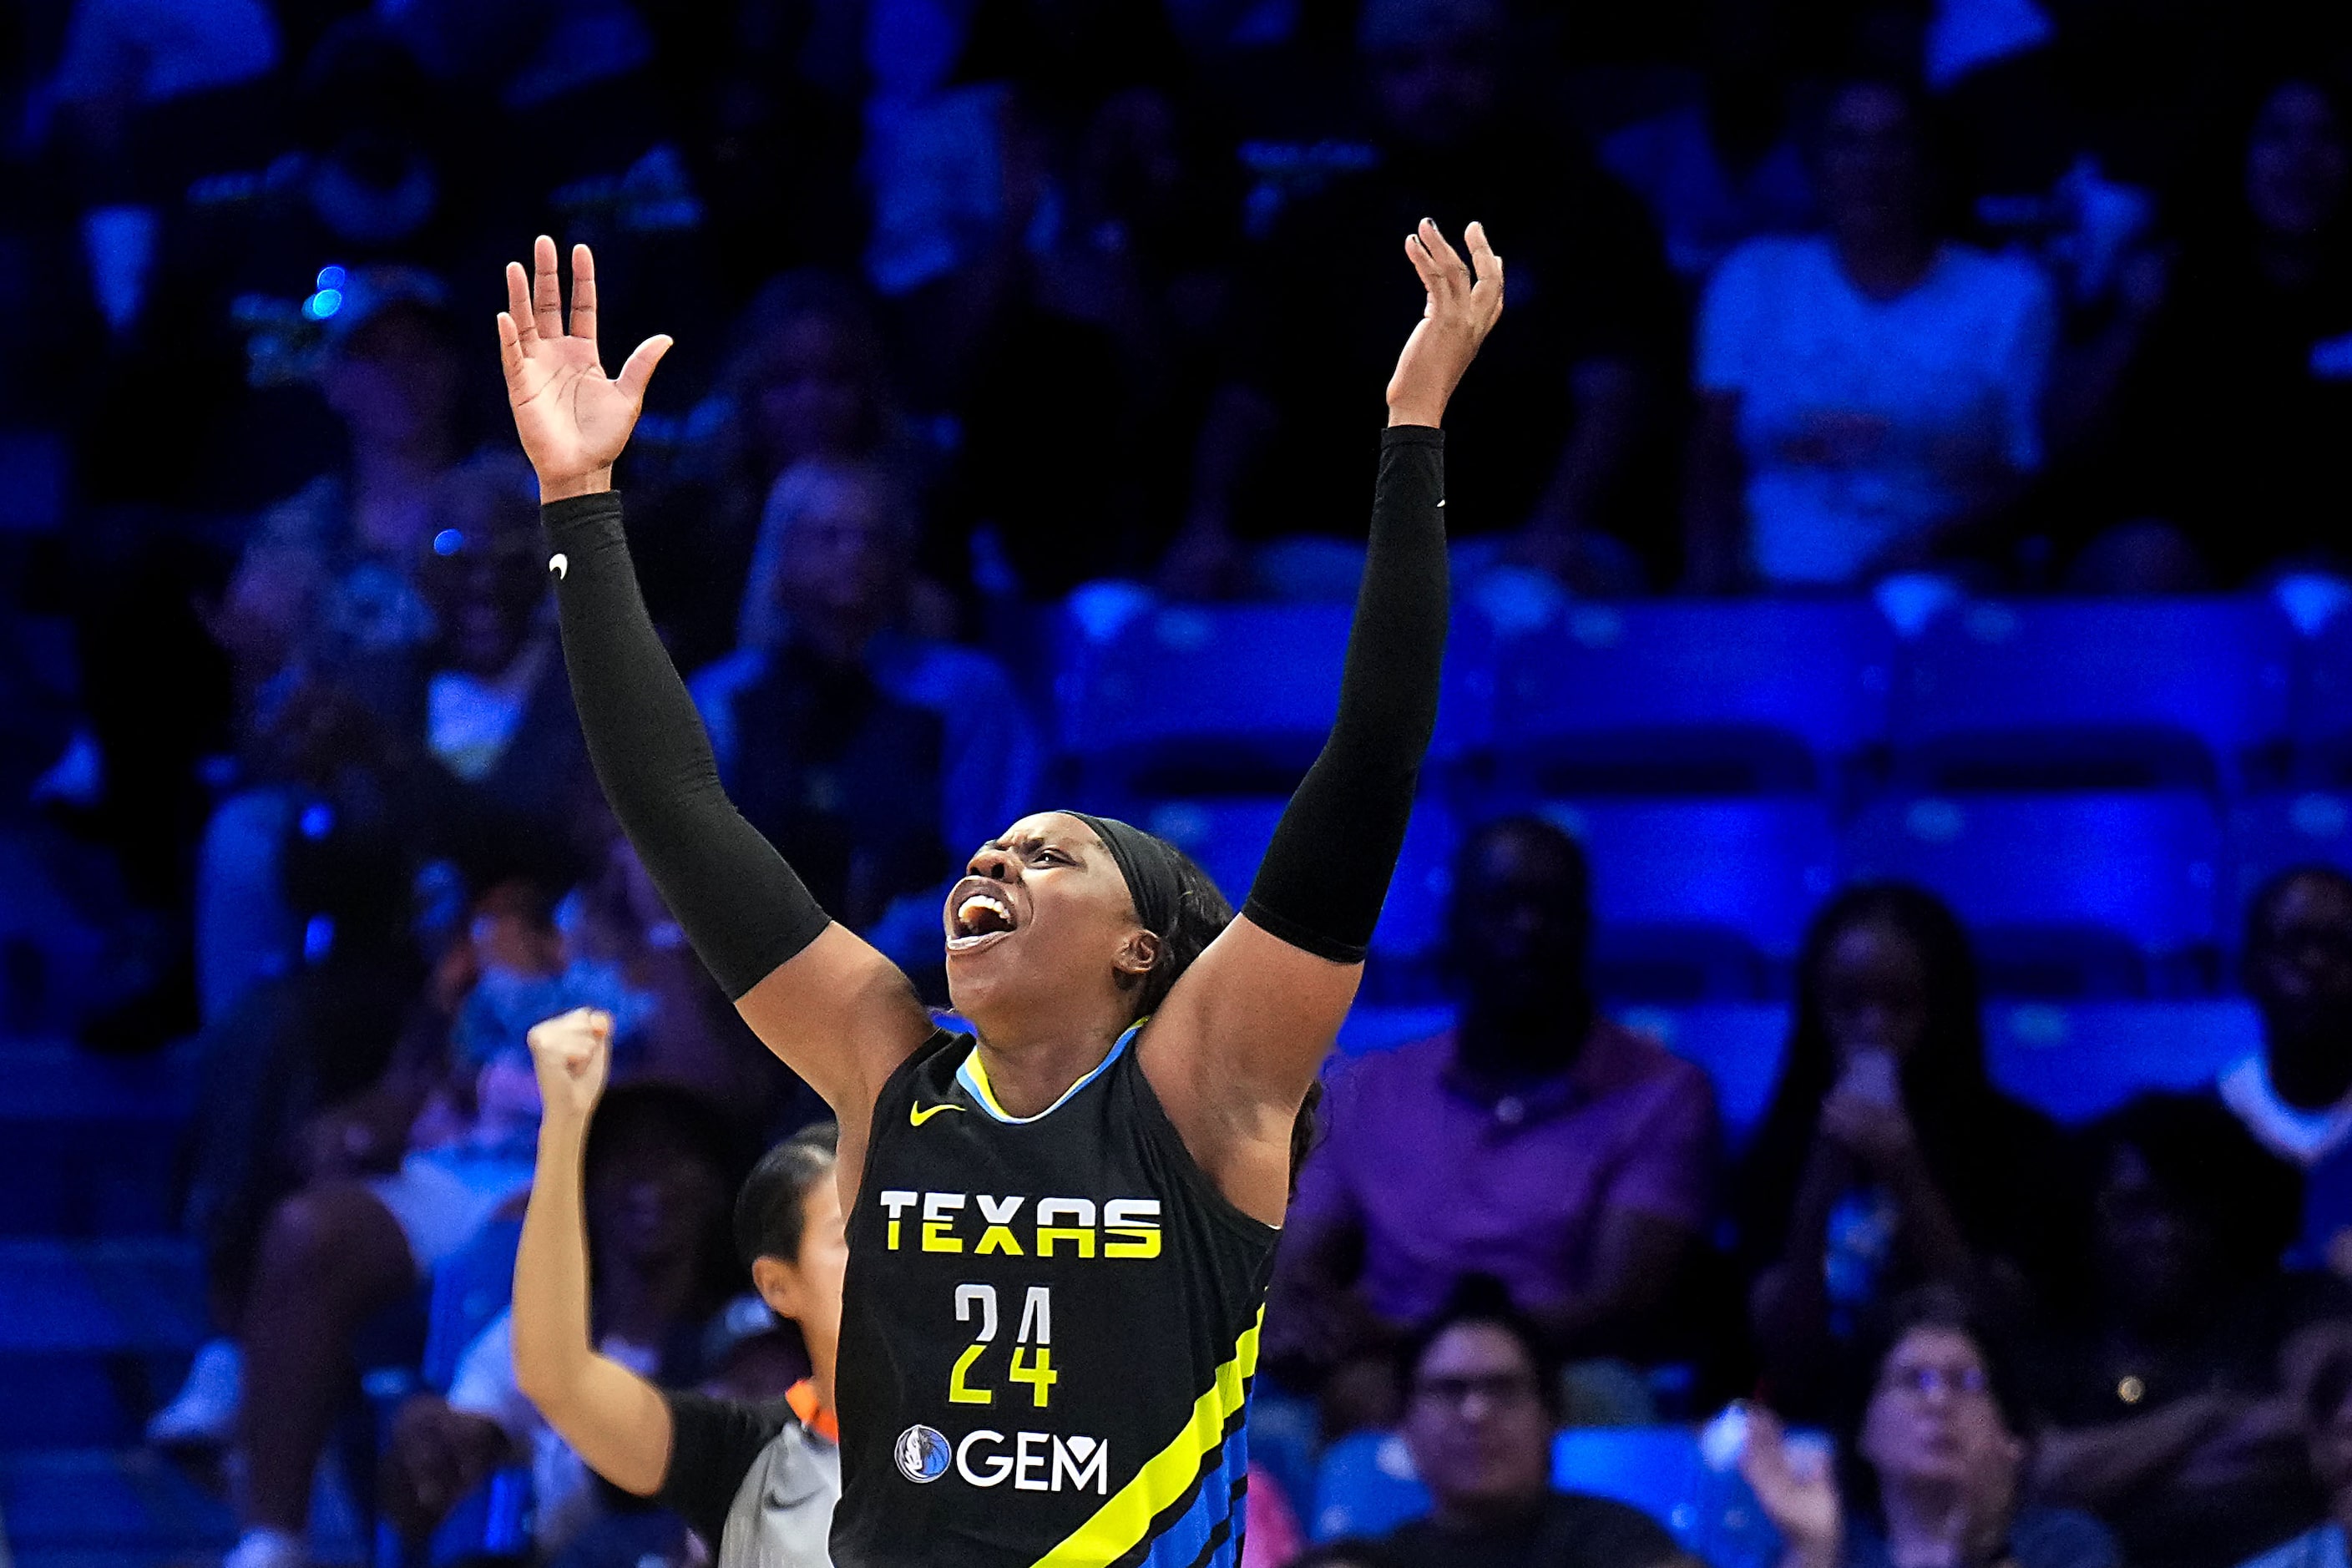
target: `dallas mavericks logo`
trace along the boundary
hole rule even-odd
[[[949,1468],[951,1459],[950,1446],[943,1434],[926,1426],[917,1425],[907,1428],[895,1442],[894,1452],[898,1468],[908,1479],[919,1484],[928,1484],[940,1479]]]

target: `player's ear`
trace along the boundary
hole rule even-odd
[[[1150,973],[1157,963],[1161,946],[1160,938],[1155,933],[1138,928],[1123,942],[1115,960],[1115,966],[1121,974],[1138,977]]]
[[[796,1270],[789,1264],[774,1257],[763,1256],[754,1259],[751,1268],[751,1278],[756,1290],[767,1306],[780,1316],[796,1321],[800,1315],[801,1283]]]

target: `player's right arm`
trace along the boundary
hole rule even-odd
[[[572,1449],[601,1477],[633,1495],[652,1497],[664,1483],[673,1439],[669,1405],[653,1384],[593,1349],[590,1330],[591,1301],[583,1197],[583,1162],[587,1127],[609,1071],[611,1016],[584,1007],[539,1024],[528,1037],[543,1101],[536,1167],[516,1262],[510,1321],[516,1384]]]
[[[586,745],[607,801],[698,955],[763,1042],[826,1099],[844,1128],[844,1179],[854,1181],[873,1103],[887,1076],[930,1034],[931,1026],[906,976],[870,945],[829,920],[791,868],[727,800],[699,715],[647,616],[630,561],[611,470],[640,413],[646,385],[669,340],[650,338],[612,379],[602,369],[596,341],[596,288],[588,247],[574,247],[571,321],[565,323],[553,241],[538,239],[532,273],[508,267],[509,309],[498,318],[506,381],[520,437],[539,478],[568,670]]]

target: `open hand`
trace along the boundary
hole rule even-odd
[[[1837,1563],[1843,1545],[1842,1504],[1829,1457],[1818,1448],[1790,1444],[1784,1425],[1769,1410],[1750,1406],[1747,1437],[1738,1467],[1789,1548],[1789,1559],[1808,1568]]]
[[[566,331],[553,239],[541,235],[536,242],[531,277],[516,262],[507,266],[509,306],[498,318],[505,379],[519,437],[539,479],[542,501],[610,489],[612,466],[635,427],[651,375],[673,341],[663,334],[648,339],[631,354],[617,378],[606,377],[597,344],[597,300],[593,258],[585,244],[573,247],[572,308]]]
[[[583,1007],[535,1025],[527,1037],[540,1089],[543,1118],[584,1124],[600,1098],[609,1073],[613,1018],[604,1011]]]
[[[1488,245],[1482,224],[1472,222],[1464,234],[1473,261],[1467,266],[1430,219],[1424,219],[1405,242],[1406,252],[1427,290],[1424,315],[1410,335],[1386,392],[1391,424],[1439,426],[1447,401],[1502,311],[1504,299],[1503,263]]]

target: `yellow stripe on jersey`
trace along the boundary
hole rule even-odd
[[[1265,1309],[1261,1306],[1254,1322],[1237,1340],[1234,1356],[1217,1369],[1213,1384],[1199,1396],[1185,1427],[1088,1520],[1038,1562],[1034,1568],[1103,1568],[1143,1542],[1153,1521],[1183,1495],[1199,1475],[1204,1459],[1218,1448],[1232,1420],[1243,1409],[1246,1383],[1254,1374]]]
[[[962,1064],[970,1074],[970,1085],[988,1110],[1000,1121],[1011,1122],[1021,1120],[1013,1117],[997,1102],[976,1045]]]

